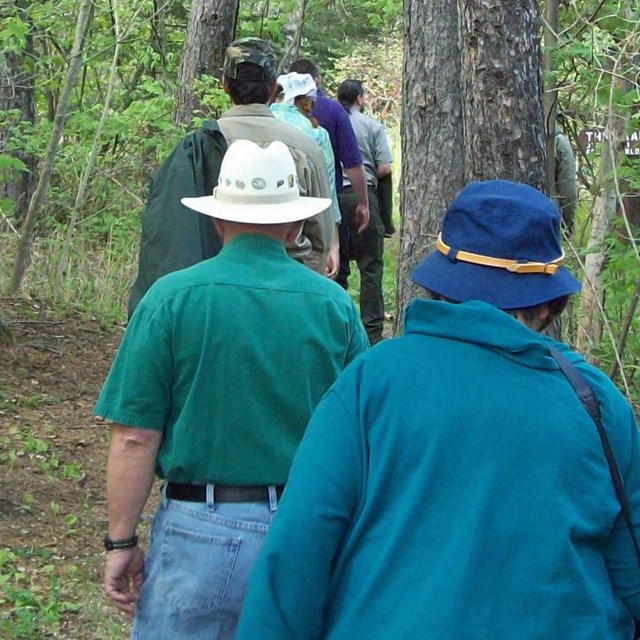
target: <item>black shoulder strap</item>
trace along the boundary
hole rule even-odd
[[[610,474],[621,509],[631,537],[638,563],[640,566],[640,548],[634,530],[630,511],[624,490],[623,482],[612,450],[601,419],[600,406],[591,388],[584,378],[573,364],[559,352],[555,346],[548,344],[550,352],[575,391],[579,399],[592,419],[597,429],[608,465]]]

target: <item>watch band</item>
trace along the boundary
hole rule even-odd
[[[106,550],[108,551],[131,548],[137,546],[139,538],[135,535],[128,539],[114,540],[110,539],[108,535],[104,537],[104,545]]]

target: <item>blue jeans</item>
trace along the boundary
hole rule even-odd
[[[273,490],[271,503],[227,503],[215,504],[213,498],[213,485],[209,485],[208,494],[210,499],[205,503],[184,502],[163,497],[153,522],[148,553],[145,562],[145,580],[142,587],[131,635],[131,640],[232,640],[252,568],[262,547],[267,531],[277,507],[277,499]]]

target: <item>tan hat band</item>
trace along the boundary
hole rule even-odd
[[[291,191],[278,194],[262,194],[258,193],[252,194],[225,193],[216,186],[213,193],[214,199],[219,202],[241,205],[245,204],[249,205],[254,204],[262,205],[271,204],[284,204],[300,200],[300,194],[296,191]]]
[[[446,245],[442,239],[442,232],[437,237],[436,246],[437,250],[452,260],[456,260],[479,265],[492,267],[501,268],[516,274],[527,274],[540,273],[550,275],[555,274],[560,266],[565,262],[564,251],[560,257],[548,263],[536,262],[520,262],[516,260],[496,258],[491,256],[486,256],[463,251],[456,251]]]

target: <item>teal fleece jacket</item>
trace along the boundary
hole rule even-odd
[[[408,310],[405,336],[382,343],[353,362],[318,405],[294,461],[283,501],[254,572],[239,625],[237,640],[268,639],[395,640],[417,638],[440,640],[618,640],[632,638],[633,617],[640,618],[640,572],[618,504],[597,431],[549,352],[546,339],[495,308],[477,301],[458,305],[416,300]],[[603,374],[557,343],[558,348],[577,365],[601,403],[604,423],[620,468],[635,521],[640,522],[640,454],[638,430],[630,406]]]

